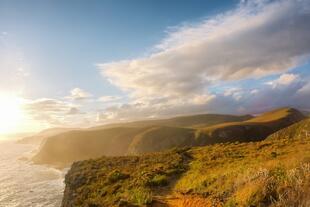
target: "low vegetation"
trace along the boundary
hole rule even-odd
[[[59,167],[64,167],[69,165],[75,161],[106,156],[138,155],[144,153],[156,152],[176,148],[198,146],[203,146],[211,144],[233,142],[246,142],[263,140],[269,135],[278,130],[304,119],[304,117],[299,111],[289,108],[284,108],[266,113],[254,118],[248,115],[243,116],[221,115],[209,114],[211,115],[199,115],[161,120],[156,120],[109,125],[86,130],[74,130],[56,135],[48,138],[37,155],[32,160],[38,164],[48,164]]]
[[[106,157],[74,163],[66,178],[66,189],[62,207],[81,206],[118,206],[189,207],[221,206],[225,207],[244,206],[258,206],[305,207],[310,206],[310,138],[303,132],[310,131],[310,120],[307,119],[270,136],[265,140],[257,142],[241,143],[237,142],[217,144],[209,146],[177,149],[159,153],[122,157]]]
[[[168,185],[172,183],[181,173],[185,171],[187,167],[188,157],[186,150],[174,150],[169,152],[139,156],[117,157],[104,157],[100,159],[83,161],[74,163],[66,177],[66,188],[63,202],[63,206],[109,206],[118,205],[122,206],[151,204],[152,200],[153,194],[158,194],[169,191]]]

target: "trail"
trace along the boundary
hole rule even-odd
[[[152,205],[152,207],[220,207],[223,206],[219,203],[214,203],[214,201],[209,200],[209,199],[194,195],[183,195],[180,194],[176,195],[158,196],[154,197],[154,201]]]

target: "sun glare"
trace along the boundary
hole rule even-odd
[[[17,128],[20,123],[22,119],[23,115],[21,108],[21,104],[18,98],[17,97],[8,95],[0,94],[0,134],[7,134],[16,132],[18,130]]]

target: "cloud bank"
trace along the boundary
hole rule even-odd
[[[310,52],[310,16],[308,0],[285,0],[268,3],[262,3],[262,1],[250,1],[242,4],[236,9],[193,25],[184,25],[169,34],[161,43],[157,45],[158,51],[146,57],[103,64],[99,64],[103,75],[117,86],[132,93],[134,97],[157,96],[171,96],[190,95],[205,92],[209,85],[217,81],[240,80],[247,78],[255,78],[286,71],[297,66]]]
[[[197,23],[181,25],[168,33],[167,37],[155,46],[156,51],[147,56],[129,60],[98,64],[103,76],[119,88],[129,93],[132,103],[127,104],[120,107],[109,107],[101,118],[122,117],[133,117],[141,115],[141,117],[150,117],[164,115],[178,115],[176,114],[216,111],[233,113],[237,111],[244,112],[292,104],[296,106],[310,107],[303,102],[306,96],[301,94],[308,92],[309,86],[305,85],[307,81],[299,79],[298,74],[287,73],[292,69],[301,65],[310,57],[310,0],[281,0],[275,1],[255,0],[241,2],[236,9],[206,19]],[[273,74],[282,74],[277,80],[273,80],[269,85],[263,84],[261,88],[248,91],[241,88],[230,89],[222,94],[212,93],[209,88],[225,83],[251,79],[256,80]],[[268,104],[264,102],[268,98]]]

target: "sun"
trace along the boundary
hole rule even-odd
[[[9,95],[1,94],[0,95],[0,134],[7,134],[16,132],[19,125],[22,119],[23,115],[20,101],[17,97]]]

